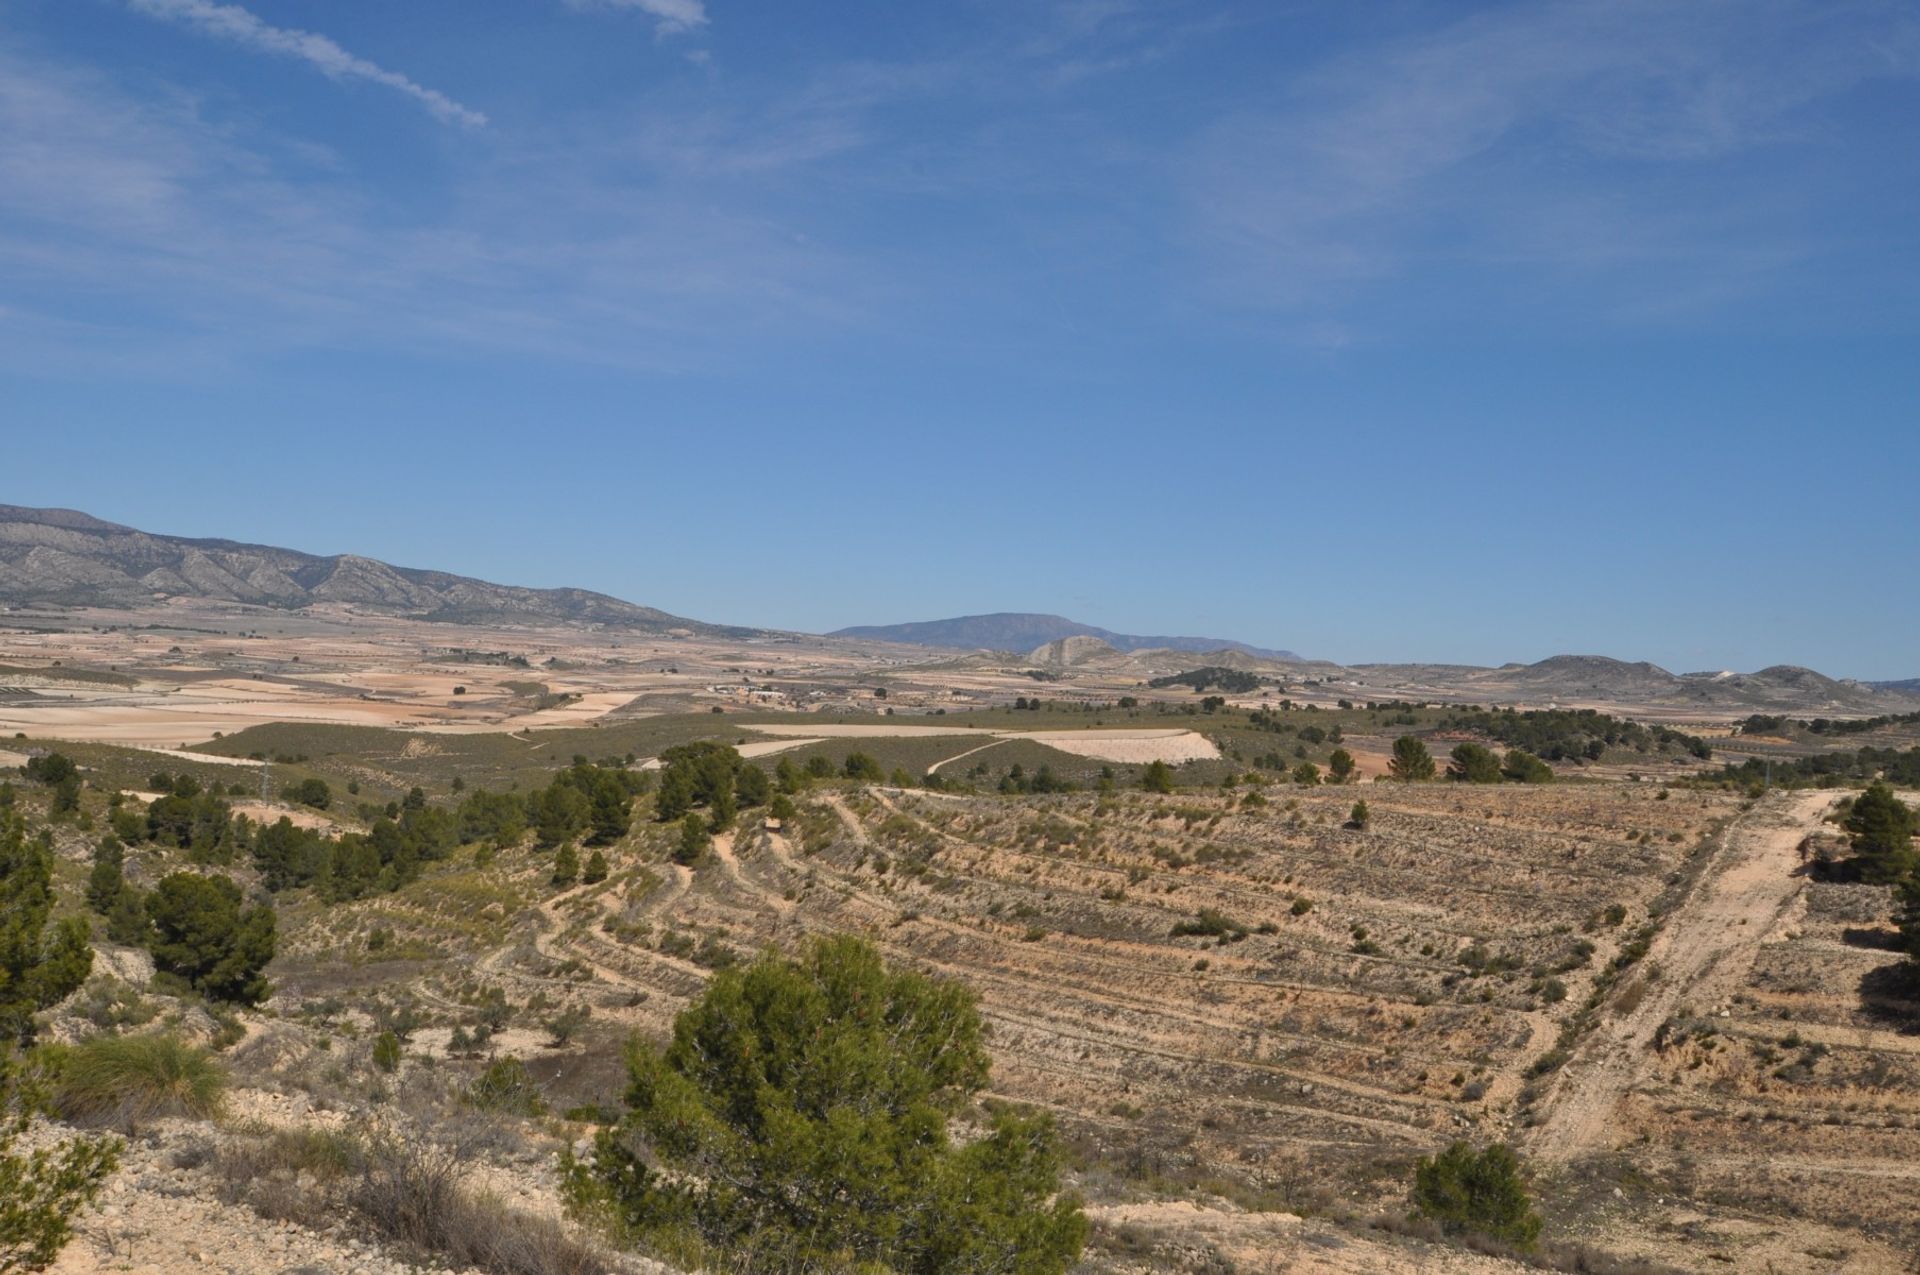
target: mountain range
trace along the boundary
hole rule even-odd
[[[1149,636],[1124,634],[1050,614],[1004,612],[889,625],[855,626],[834,631],[829,637],[892,642],[953,649],[1027,652],[1068,637],[1096,638],[1116,651],[1163,650],[1200,653],[1230,650],[1281,662],[1304,662],[1304,657],[1289,651],[1260,648],[1233,639],[1179,636]]]
[[[742,635],[753,631],[695,621],[584,589],[540,589],[501,585],[438,571],[399,567],[355,554],[325,556],[221,539],[194,539],[147,533],[72,510],[0,505],[0,604],[136,608],[180,597],[288,609],[339,603],[394,616],[453,623],[569,623],[598,624],[652,632],[684,631],[704,635]]]
[[[222,539],[195,539],[148,533],[72,510],[0,505],[0,607],[96,607],[135,610],[182,598],[290,610],[331,605],[368,613],[456,624],[583,624],[657,633],[736,637],[765,632],[695,620],[584,589],[512,587],[434,570],[400,567],[351,553],[328,556]],[[1202,665],[1227,665],[1287,680],[1353,685],[1361,695],[1405,697],[1464,695],[1494,702],[1602,702],[1818,716],[1908,712],[1920,705],[1920,679],[1871,683],[1833,679],[1810,669],[1781,665],[1752,672],[1673,673],[1654,664],[1571,654],[1495,667],[1417,664],[1338,665],[1226,638],[1124,634],[1050,614],[994,613],[914,623],[843,628],[828,637],[1002,654],[1045,667],[1156,675]]]

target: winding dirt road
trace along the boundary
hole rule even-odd
[[[1536,1157],[1561,1163],[1611,1146],[1620,1129],[1613,1119],[1616,1107],[1648,1070],[1647,1053],[1658,1028],[1684,1004],[1705,1011],[1724,1003],[1748,975],[1763,943],[1805,884],[1796,873],[1802,839],[1815,828],[1835,797],[1831,792],[1785,792],[1769,795],[1728,827],[1701,881],[1663,927],[1637,977],[1649,982],[1637,1005],[1624,1014],[1607,1018],[1579,1044],[1563,1071],[1544,1117],[1527,1141]]]

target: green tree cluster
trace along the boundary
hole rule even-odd
[[[156,969],[181,978],[210,999],[256,1004],[268,996],[271,989],[262,972],[276,948],[276,914],[270,905],[245,906],[239,886],[227,878],[179,871],[162,879],[146,902],[153,930],[150,946]]]
[[[1915,811],[1900,800],[1885,782],[1876,781],[1854,800],[1843,822],[1854,854],[1853,862],[1862,880],[1882,884],[1899,882],[1914,875],[1920,865],[1912,845],[1916,827]]]
[[[708,740],[666,749],[661,755],[662,768],[654,812],[661,822],[679,821],[696,808],[705,808],[708,827],[717,832],[730,826],[741,807],[764,804],[771,791],[764,773],[741,757],[733,747]]]
[[[1482,744],[1466,742],[1455,746],[1450,755],[1447,776],[1450,781],[1480,784],[1500,783],[1503,777],[1501,759]]]
[[[35,1033],[34,1014],[59,1002],[81,986],[91,971],[93,958],[86,922],[78,917],[51,923],[54,900],[52,841],[45,831],[29,838],[23,819],[16,813],[0,809],[0,1047],[10,1042],[30,1045]]]
[[[315,777],[309,777],[294,785],[287,793],[288,798],[297,803],[321,810],[328,809],[332,802],[332,794],[330,786],[322,779]]]

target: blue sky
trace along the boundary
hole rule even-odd
[[[939,4],[741,0],[0,0],[0,501],[70,506],[157,531],[251,539],[541,585],[578,584],[701,618],[815,630],[998,609],[1055,611],[1125,631],[1212,633],[1338,659],[1529,660],[1565,650],[1652,659],[1680,671],[1796,662],[1855,677],[1920,676],[1920,144],[1920,13],[1910,3],[1756,0],[1333,4],[1254,0],[954,0]]]

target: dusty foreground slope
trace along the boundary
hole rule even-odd
[[[396,1253],[361,1246],[338,1218],[266,1224],[245,1203],[222,1203],[219,1145],[258,1137],[248,1123],[362,1121],[470,1081],[482,1060],[449,1056],[449,1037],[498,996],[506,1023],[490,1048],[525,1059],[555,1115],[511,1126],[472,1171],[513,1208],[554,1211],[554,1152],[590,1133],[594,1109],[619,1106],[621,1041],[633,1030],[657,1038],[718,965],[819,932],[865,933],[896,960],[963,980],[978,992],[995,1060],[992,1096],[1054,1112],[1096,1229],[1086,1271],[1504,1272],[1521,1266],[1402,1233],[1412,1161],[1456,1139],[1514,1141],[1529,1157],[1548,1234],[1565,1261],[1581,1245],[1599,1270],[1905,1271],[1917,1239],[1911,1204],[1920,1154],[1920,1057],[1884,946],[1885,890],[1811,880],[1799,853],[1831,805],[1827,794],[1774,794],[1760,800],[1646,784],[1267,786],[1259,802],[1220,790],[1035,797],[961,796],[828,782],[802,795],[798,818],[774,832],[752,815],[691,868],[669,861],[673,829],[641,819],[613,852],[607,881],[555,889],[548,856],[518,849],[483,867],[460,857],[398,893],[333,907],[285,894],[276,995],[229,1054],[244,1091],[225,1125],[154,1128],[60,1269],[388,1271]],[[371,1035],[404,1020],[408,1056],[391,1078],[370,1066]],[[543,1025],[568,1005],[589,1009],[587,1024],[558,1045]],[[1356,795],[1372,808],[1364,829],[1347,822]]]

